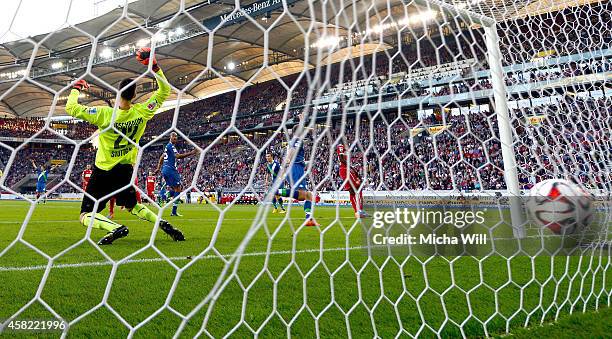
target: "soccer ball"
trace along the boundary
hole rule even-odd
[[[577,185],[567,180],[559,179],[548,179],[537,184],[532,188],[526,202],[527,211],[534,222],[541,227],[550,229],[553,233],[563,235],[572,234],[583,229],[588,225],[592,218],[592,199],[590,194]]]

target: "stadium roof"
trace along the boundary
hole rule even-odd
[[[326,49],[326,44],[343,46],[336,38],[349,32],[365,32],[384,20],[390,10],[393,17],[422,15],[424,7],[406,6],[402,0],[382,0],[347,2],[345,7],[339,7],[340,2],[329,1],[324,3],[316,1],[286,0],[288,12],[283,11],[283,3],[277,0],[251,0],[242,2],[242,8],[252,14],[250,20],[234,9],[234,0],[199,1],[185,0],[183,12],[179,0],[144,0],[129,3],[126,8],[119,8],[94,19],[49,33],[0,45],[0,112],[18,116],[47,116],[53,103],[52,91],[59,91],[76,78],[84,74],[89,61],[91,68],[90,75],[85,78],[96,86],[83,101],[91,105],[110,105],[116,94],[108,90],[125,78],[139,76],[144,68],[131,57],[138,45],[149,45],[152,38],[156,41],[156,53],[171,84],[184,92],[183,98],[191,99],[204,97],[243,86],[246,82],[255,83],[296,73],[324,60],[328,62],[344,59],[348,54],[361,55],[387,49],[391,40],[370,39],[354,48]],[[58,96],[53,115],[64,115],[65,91]],[[30,79],[24,79],[25,68],[31,59]],[[146,86],[142,92],[141,100],[151,91]],[[268,67],[262,67],[265,54]],[[215,29],[212,35],[206,31]]]
[[[169,40],[155,50],[171,83],[179,89],[186,88],[186,98],[200,97],[241,86],[247,81],[258,82],[298,72],[311,64],[303,54],[305,37],[317,36],[316,32],[327,29],[335,30],[327,34],[338,34],[352,23],[347,16],[334,18],[341,9],[328,6],[324,9],[320,6],[309,7],[309,2],[288,0],[290,15],[283,15],[282,7],[264,13],[253,15],[254,20],[235,20],[231,18],[211,36],[205,32],[202,22],[213,28],[215,23],[219,24],[221,16],[234,12],[234,2],[230,0],[205,2],[189,0],[185,1],[185,12],[180,11],[181,1],[149,0],[130,3],[126,8],[118,8],[97,18],[47,34],[2,44],[0,50],[0,82],[1,110],[17,116],[47,116],[53,100],[50,90],[58,91],[75,78],[83,74],[85,69],[77,66],[91,55],[109,57],[94,64],[90,73],[110,85],[117,85],[124,77],[135,77],[143,72],[143,67],[128,57],[110,57],[110,54],[133,55],[134,46],[158,33],[154,39]],[[94,90],[92,95],[83,100],[92,104],[106,104],[116,96]],[[371,9],[359,2],[342,9],[346,13],[358,13],[364,18]],[[29,73],[32,80],[15,81],[23,78],[24,67],[35,52],[36,58]],[[260,70],[265,51],[267,55],[269,67]],[[252,1],[242,4],[245,10],[254,4],[258,6],[262,1]],[[320,57],[319,50],[313,47],[311,57]],[[63,107],[57,106],[54,115],[62,114]],[[366,49],[385,48],[380,43]],[[387,1],[379,0],[380,6],[386,5]],[[97,44],[92,45],[95,36],[99,39]],[[51,75],[47,75],[52,69],[58,69]],[[92,81],[96,85],[103,85],[98,81]],[[196,82],[188,85],[198,75]]]

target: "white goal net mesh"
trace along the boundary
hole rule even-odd
[[[341,337],[466,337],[495,335],[610,306],[609,197],[612,182],[611,13],[610,2],[516,1],[310,1],[284,0],[236,1],[140,1],[130,2],[86,23],[71,22],[69,0],[64,24],[53,32],[25,38],[9,26],[0,53],[0,111],[10,117],[0,120],[0,187],[6,200],[1,200],[0,277],[7,292],[0,292],[0,331],[12,331],[15,320],[62,319],[67,325],[57,335],[155,336],[248,337],[252,336]],[[138,154],[130,182],[154,214],[184,231],[187,242],[171,242],[159,226],[117,210],[116,222],[130,226],[130,235],[106,247],[96,244],[105,232],[79,224],[79,204],[45,200],[80,200],[84,193],[81,176],[87,165],[94,166],[99,133],[113,132]],[[465,204],[486,216],[480,226],[471,228],[487,236],[487,244],[400,246],[399,250],[371,243],[373,209],[386,201],[390,207],[429,208],[446,212]],[[559,236],[525,218],[522,210],[512,209],[532,186],[546,179],[566,179],[579,185],[595,198],[595,224],[567,253],[547,252],[547,244]],[[150,46],[172,89],[168,100],[149,122],[139,141],[119,124],[120,81],[130,77],[137,84],[135,102],[147,103],[158,88],[152,69],[134,61],[137,49]],[[101,127],[82,121],[62,120],[72,85],[82,78],[92,85],[78,97],[82,105],[115,107],[111,123]],[[182,179],[181,196],[166,198],[162,176],[154,173],[172,132],[177,133],[179,154],[195,149],[197,155],[178,160]],[[32,170],[31,161],[51,168],[45,193],[34,195],[40,175]],[[361,192],[367,218],[355,218],[348,191]],[[357,180],[342,178],[343,164],[337,153],[340,144]],[[271,181],[266,156],[271,154],[281,168],[281,180]],[[274,194],[281,192],[287,213],[281,215]],[[311,213],[321,226],[306,226],[305,213]],[[29,14],[16,10],[10,19],[26,21]],[[167,218],[176,204],[184,217]],[[147,188],[146,177],[155,176],[154,191]],[[425,228],[449,231],[442,222]],[[313,205],[307,212],[303,196]],[[305,150],[302,164],[298,143]]]

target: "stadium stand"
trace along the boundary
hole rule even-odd
[[[205,153],[204,168],[197,174],[196,187],[205,192],[221,187],[229,190],[244,187],[247,183],[255,154],[242,142],[232,140],[233,133],[239,130],[247,135],[255,145],[261,146],[265,138],[257,138],[255,132],[268,136],[282,124],[284,111],[287,106],[289,124],[303,109],[310,109],[322,116],[339,113],[381,101],[400,107],[402,123],[393,126],[391,135],[387,137],[388,122],[383,119],[369,121],[363,118],[357,127],[355,121],[349,121],[347,139],[362,138],[365,149],[369,139],[374,143],[377,155],[354,152],[369,180],[369,187],[379,189],[407,189],[462,190],[503,189],[504,185],[499,141],[490,137],[498,131],[489,109],[466,115],[448,112],[439,105],[425,115],[396,103],[411,98],[418,101],[470,92],[492,90],[483,49],[471,47],[484,45],[483,34],[473,34],[460,44],[447,41],[462,53],[436,49],[437,43],[407,44],[394,50],[372,54],[362,60],[360,68],[355,70],[352,62],[332,64],[319,78],[324,91],[310,107],[303,107],[309,79],[315,77],[314,71],[300,78],[293,74],[281,79],[291,91],[290,96],[281,81],[275,80],[254,84],[240,92],[238,102],[234,91],[186,104],[180,108],[177,129],[203,147],[209,146],[211,140],[224,132],[224,142],[213,146]],[[595,39],[581,39],[577,32],[564,32],[565,40],[541,40],[538,46],[523,43],[516,49],[515,33],[502,37],[506,65],[525,64],[523,69],[508,70],[505,81],[509,89],[529,84],[552,84],[556,81],[609,72],[612,68],[609,56],[582,61],[545,62],[550,55],[533,64],[534,55],[554,47],[558,58],[587,50],[605,50],[611,39],[609,33]],[[536,181],[549,177],[554,164],[576,158],[573,151],[554,144],[555,139],[546,133],[547,129],[527,124],[515,127],[518,136],[541,133],[540,140],[548,144],[555,159],[534,152],[525,144],[517,144],[518,161],[525,167],[519,179],[524,188],[528,188]],[[596,109],[603,116],[611,117],[609,98],[577,98],[564,107],[568,112],[559,112],[559,104],[516,108],[513,113],[518,117],[547,115],[549,126],[560,124],[566,114],[585,114]],[[28,138],[45,127],[45,120],[34,118],[1,118],[0,123],[0,138]],[[52,130],[71,139],[84,140],[96,132],[89,124],[73,121],[54,121],[35,138],[50,139],[59,137]],[[18,155],[22,161],[30,158],[42,163],[54,158],[68,160],[71,148],[58,148],[50,144],[37,144],[26,149]],[[574,131],[572,145],[585,149],[593,148],[597,142],[609,142],[609,137],[603,134],[603,123],[588,130]],[[580,181],[597,186],[607,185],[596,159],[587,159],[582,156],[583,172],[575,174]],[[174,110],[156,115],[149,123],[143,142],[153,140],[171,127]],[[69,177],[76,184],[86,164],[93,162],[93,148],[84,147]],[[6,181],[10,188],[31,171],[28,161],[14,162]],[[323,182],[328,163],[320,162],[311,172],[321,191],[337,188],[339,182]],[[155,165],[161,150],[159,143],[143,155],[139,176],[144,176]],[[197,159],[182,162],[180,170],[188,183],[193,179]],[[279,136],[269,145],[272,152],[281,154],[283,138]],[[534,157],[543,157],[543,163],[535,178],[527,173],[534,172]],[[329,159],[325,149],[319,146],[312,158]],[[0,148],[0,162],[7,163],[9,151]],[[327,138],[331,141],[338,136],[339,131],[336,125]],[[74,187],[63,185],[57,192],[77,191]],[[428,128],[442,125],[442,132],[428,133]],[[391,122],[398,113],[392,111],[385,113]],[[252,187],[257,190],[263,185],[260,178]],[[602,20],[595,16],[575,20]],[[57,174],[65,174],[65,168],[59,167]],[[587,133],[589,138],[580,141],[576,140]],[[235,110],[236,119],[232,127],[231,118]],[[381,161],[375,161],[381,154],[385,154]],[[589,46],[583,45],[582,40],[591,42]],[[557,19],[550,18],[551,27]],[[374,133],[370,137],[370,123]],[[411,134],[416,127],[420,132]]]
[[[361,170],[367,171],[369,180],[368,186],[373,189],[410,189],[459,190],[504,189],[504,185],[499,141],[491,139],[491,131],[496,134],[496,126],[489,111],[476,114],[452,116],[446,114],[432,115],[420,120],[414,116],[404,116],[402,126],[391,130],[392,148],[387,142],[386,123],[381,120],[374,122],[372,139],[370,136],[370,127],[365,118],[360,124],[360,131],[356,131],[355,122],[349,122],[345,136],[346,140],[355,140],[357,133],[362,140],[373,140],[375,148],[379,154],[388,153],[379,164],[377,155],[354,152],[355,163],[361,163]],[[524,188],[529,188],[533,183],[553,176],[556,164],[577,160],[583,164],[581,173],[576,173],[576,179],[587,184],[595,182],[599,188],[608,187],[611,178],[603,176],[605,166],[596,159],[584,157],[590,150],[610,144],[610,137],[605,132],[606,122],[594,120],[592,126],[585,126],[579,130],[563,130],[564,124],[568,124],[568,116],[598,112],[602,116],[612,117],[612,106],[609,98],[592,99],[586,98],[575,98],[562,113],[557,104],[532,108],[516,108],[513,113],[520,117],[547,115],[548,123],[544,122],[541,128],[527,123],[516,126],[517,134],[539,139],[550,148],[549,154],[542,154],[524,144],[517,146],[518,161],[523,171],[520,180]],[[196,187],[203,191],[211,191],[222,186],[226,190],[238,189],[247,185],[254,160],[254,151],[230,135],[224,143],[216,144],[206,152],[202,170],[197,175]],[[27,149],[17,155],[22,159],[33,159],[43,164],[50,159],[69,159],[72,149],[67,147],[58,149],[48,147],[37,149]],[[80,183],[79,175],[86,165],[93,162],[94,153],[92,148],[86,148],[78,157],[71,175],[73,182]],[[140,167],[139,177],[144,178],[149,170],[155,167],[162,148],[158,146],[143,155]],[[327,162],[318,162],[312,173],[314,182],[326,184],[318,189],[331,190],[339,186],[339,178],[334,182],[325,182],[322,176],[326,174]],[[7,182],[10,187],[32,171],[27,161],[20,161],[13,167]],[[578,156],[550,134],[550,125],[560,126],[565,137],[573,139],[571,143],[584,156]],[[183,174],[185,182],[192,182],[198,159],[191,159],[181,163],[179,169]],[[450,128],[433,136],[426,132],[427,127],[440,126],[442,121]],[[270,145],[269,150],[281,155],[283,138],[279,136]],[[329,159],[328,148],[318,147],[312,159]],[[418,128],[422,129],[410,143],[410,129]],[[335,126],[327,141],[337,138],[340,130]],[[266,139],[249,137],[255,145],[261,146]],[[210,140],[196,140],[203,149],[210,145]],[[253,187],[260,190],[263,186],[263,176]],[[543,167],[538,171],[533,167],[538,165],[537,159],[542,159]],[[63,186],[60,192],[77,191],[71,187]],[[2,161],[8,159],[8,151],[2,151]],[[433,159],[433,147],[437,149],[438,159]],[[56,174],[64,174],[65,168],[60,168]],[[537,178],[526,175],[535,171]],[[379,177],[378,173],[385,173],[384,177]],[[397,159],[409,159],[402,162]]]

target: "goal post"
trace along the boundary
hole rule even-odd
[[[507,191],[510,196],[509,202],[511,213],[511,220],[514,237],[518,239],[525,237],[526,216],[524,212],[518,178],[518,167],[516,162],[512,129],[507,101],[508,94],[504,80],[504,75],[502,61],[503,59],[500,52],[500,41],[497,31],[497,23],[495,19],[448,3],[440,0],[416,0],[415,2],[428,8],[433,5],[445,14],[451,17],[458,17],[483,27],[488,55],[488,61],[493,92],[493,100],[492,105],[496,114],[499,132],[499,138],[502,150],[504,178]]]
[[[496,29],[496,24],[484,27],[488,53],[488,60],[490,68],[493,89],[495,110],[498,126],[502,152],[504,176],[507,190],[510,196],[509,203],[510,203],[511,221],[514,235],[517,239],[524,238],[526,234],[525,231],[526,218],[522,204],[521,193],[518,180],[518,168],[515,155],[513,136],[507,101],[508,94],[504,80],[504,76],[502,64],[502,58],[499,46],[500,41]]]

